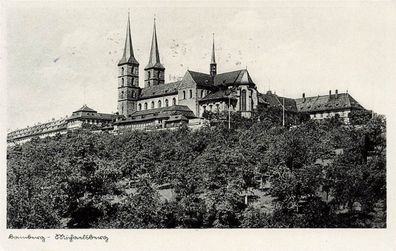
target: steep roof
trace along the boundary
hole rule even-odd
[[[227,86],[229,85],[244,84],[248,84],[253,85],[254,83],[251,78],[247,70],[245,69],[241,69],[243,70],[240,70],[228,72],[217,74],[214,79],[214,85],[216,86],[223,85]]]
[[[179,85],[181,84],[181,81],[175,81],[177,82],[173,82],[164,84],[156,85],[149,87],[144,88],[141,90],[140,99],[144,99],[158,96],[162,96],[166,95],[177,94],[178,92]]]
[[[315,112],[333,110],[356,109],[364,109],[352,96],[347,93],[339,93],[337,94],[308,97],[304,98],[300,98],[296,99],[297,108],[301,112]]]
[[[196,84],[201,87],[213,87],[213,82],[211,77],[209,74],[198,72],[188,70],[187,72],[189,73]]]
[[[156,23],[154,18],[154,24],[153,31],[151,48],[150,53],[149,61],[145,69],[154,68],[161,69],[165,69],[163,65],[160,63],[160,59],[158,46],[156,30]]]
[[[266,92],[268,93],[262,94],[260,92],[259,97],[259,99],[266,103],[271,107],[275,107],[281,109],[283,109],[283,104],[284,102],[285,110],[285,111],[292,112],[298,112],[296,102],[294,99],[290,98],[282,97],[275,94],[270,91]],[[260,97],[261,95],[261,99]]]
[[[220,89],[222,90],[215,91],[217,92],[210,93],[207,95],[202,99],[198,102],[202,102],[216,100],[228,100],[229,96],[229,94],[228,90]],[[236,99],[235,97],[231,96],[230,99]]]
[[[128,13],[128,19],[127,23],[126,36],[124,49],[122,58],[121,59],[118,64],[119,65],[125,64],[127,63],[131,63],[139,65],[138,61],[136,60],[134,56],[132,43],[130,27],[130,22],[129,11]]]

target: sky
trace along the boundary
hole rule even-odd
[[[11,130],[63,117],[70,114],[85,104],[99,112],[115,112],[117,103],[117,62],[121,58],[124,43],[128,9],[131,17],[132,40],[135,56],[140,64],[140,86],[143,86],[143,72],[149,58],[154,15],[157,21],[157,32],[161,61],[165,67],[166,82],[175,77],[182,77],[187,69],[209,73],[212,37],[215,33],[216,58],[218,73],[247,68],[259,91],[264,92],[269,90],[288,97],[299,98],[303,92],[308,96],[326,95],[330,91],[348,92],[366,108],[382,114],[389,114],[389,107],[395,107],[394,86],[396,63],[396,1],[366,2],[353,1],[345,2],[272,2],[241,1],[227,2],[194,2],[190,1],[140,2],[133,1],[112,3],[108,2],[39,2],[18,2],[6,3],[5,20],[5,53],[2,58],[2,66],[5,66],[7,94],[7,128]]]

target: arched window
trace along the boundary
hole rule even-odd
[[[165,99],[165,106],[168,107],[169,105],[168,99]]]
[[[152,78],[151,77],[151,73],[152,72],[148,71],[148,79]]]
[[[135,98],[135,94],[134,90],[130,91],[132,92],[132,96],[131,94],[132,98]]]
[[[246,111],[246,90],[242,90],[241,93],[241,111]]]
[[[209,105],[209,111],[212,111],[212,105]]]
[[[186,99],[186,93],[187,92],[183,91],[183,99]]]
[[[138,110],[141,111],[142,109],[142,105],[140,103],[138,106]]]
[[[123,88],[124,84],[124,78],[121,78],[121,85]]]
[[[158,108],[162,108],[161,107],[162,103],[161,105],[161,100],[159,100],[158,103]]]
[[[154,109],[154,101],[152,101],[151,104],[151,109]]]
[[[160,71],[158,71],[157,74],[158,79],[160,79]]]
[[[124,67],[122,67],[121,70],[121,75],[124,75]]]
[[[144,109],[147,110],[148,108],[147,102],[145,102],[144,105]]]
[[[220,104],[216,104],[216,112],[219,112],[220,110]]]
[[[193,97],[193,93],[192,90],[189,90],[189,95],[190,93],[189,97],[192,98]]]
[[[204,90],[201,90],[201,98],[203,98],[204,94]]]
[[[124,98],[124,91],[121,91],[121,98]]]
[[[176,98],[173,98],[172,103],[172,105],[176,105]]]

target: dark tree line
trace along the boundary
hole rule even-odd
[[[291,227],[386,227],[386,126],[384,117],[353,114],[350,125],[343,125],[335,118],[320,123],[300,118],[292,118],[298,125],[283,128],[277,111],[265,111],[247,120],[232,114],[233,126],[229,131],[227,123],[219,123],[193,131],[185,127],[172,131],[132,131],[117,135],[106,133],[93,133],[86,130],[73,131],[52,138],[36,139],[24,144],[9,147],[7,153],[7,223],[9,228],[184,228]],[[166,200],[160,195],[159,186],[165,184],[171,188],[174,194],[173,199]],[[245,203],[250,190],[259,194],[254,203]]]

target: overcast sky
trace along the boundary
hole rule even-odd
[[[183,76],[187,69],[204,72],[209,71],[212,36],[215,32],[216,58],[219,73],[247,67],[260,92],[265,92],[270,89],[281,95],[298,99],[304,91],[307,96],[326,95],[330,89],[349,93],[365,107],[380,113],[387,113],[389,105],[395,106],[394,95],[396,60],[396,2],[361,3],[357,2],[276,3],[272,2],[261,3],[251,2],[216,3],[168,2],[163,3],[121,2],[114,4],[94,3],[78,4],[71,2],[66,6],[59,3],[8,3],[6,22],[6,47],[7,97],[8,129],[14,129],[68,115],[85,103],[99,112],[115,112],[117,101],[117,63],[121,56],[124,42],[128,8],[130,8],[132,37],[135,56],[140,64],[140,86],[143,86],[143,70],[148,61],[154,14],[157,19],[157,31],[161,61],[166,68],[166,80],[171,76]]]

